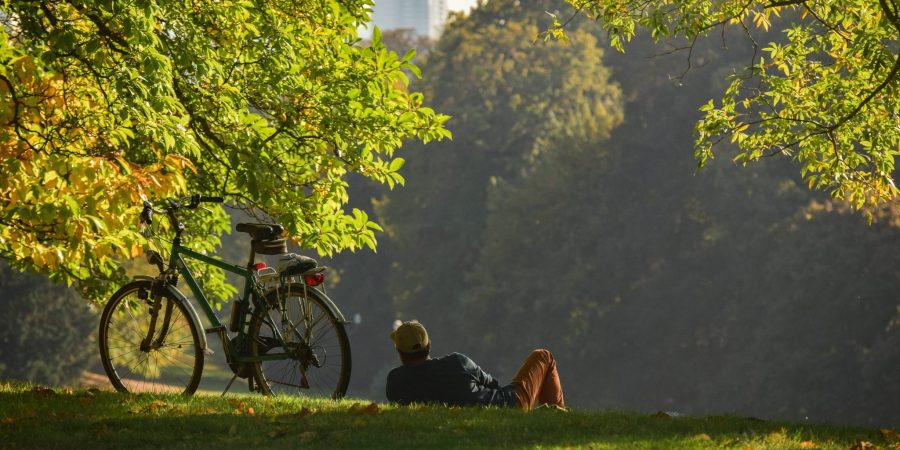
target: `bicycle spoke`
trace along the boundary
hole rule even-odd
[[[330,397],[343,395],[349,376],[349,346],[343,333],[343,325],[335,321],[321,302],[312,297],[305,298],[302,289],[289,289],[292,295],[278,297],[283,309],[279,309],[280,320],[276,322],[269,319],[267,315],[257,317],[252,327],[255,338],[253,348],[263,348],[261,336],[275,336],[278,329],[284,339],[284,351],[291,356],[287,359],[263,361],[259,365],[258,376],[265,381],[267,388],[276,393],[288,393]]]
[[[196,388],[202,368],[202,353],[196,343],[198,332],[180,304],[166,296],[161,299],[155,331],[151,337],[149,351],[140,350],[142,345],[148,336],[151,308],[146,301],[134,298],[147,288],[137,287],[113,298],[104,313],[105,321],[101,330],[101,351],[107,372],[117,389],[133,392],[147,392],[180,391],[191,393]],[[165,317],[166,309],[170,311],[167,321]],[[128,304],[137,305],[136,309]]]

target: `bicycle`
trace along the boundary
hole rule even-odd
[[[347,391],[351,368],[350,345],[344,325],[349,323],[321,287],[325,269],[310,258],[288,253],[282,226],[276,224],[238,223],[235,230],[249,234],[252,239],[249,260],[245,268],[182,246],[184,227],[177,214],[180,209],[195,209],[205,202],[221,203],[223,198],[194,195],[180,200],[169,199],[161,211],[145,200],[140,220],[142,232],[158,240],[157,249],[164,250],[160,236],[153,233],[153,214],[166,214],[173,235],[167,264],[160,252],[149,250],[146,259],[160,270],[156,277],[138,276],[121,288],[110,298],[101,316],[99,335],[101,360],[106,373],[115,389],[122,392],[180,392],[192,395],[200,384],[206,354],[211,354],[205,334],[217,334],[221,340],[227,362],[234,374],[223,395],[237,378],[247,378],[249,389],[263,394],[306,393],[341,398]],[[227,328],[217,317],[210,302],[185,263],[185,257],[239,275],[244,281],[242,295],[231,303],[230,319]],[[205,329],[191,302],[178,290],[179,278],[184,280],[211,326]],[[255,261],[257,255],[282,255],[278,270]]]

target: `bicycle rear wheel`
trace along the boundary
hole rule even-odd
[[[348,387],[351,369],[350,345],[344,326],[327,306],[322,293],[315,289],[307,288],[304,296],[304,286],[300,284],[290,284],[278,290],[271,290],[267,295],[268,311],[256,310],[250,324],[250,352],[255,357],[285,355],[283,359],[266,360],[254,365],[260,390],[264,394],[287,394],[326,397],[337,399],[344,396]],[[286,344],[281,345],[275,337],[276,328]]]
[[[164,294],[159,300],[160,304],[153,335],[146,343],[151,321],[151,309],[154,302],[151,293],[152,281],[140,280],[128,284],[115,293],[106,306],[101,317],[99,339],[101,359],[105,370],[113,386],[120,392],[149,392],[153,393],[178,392],[187,395],[193,394],[199,385],[204,362],[204,354],[200,342],[200,330],[181,302]]]

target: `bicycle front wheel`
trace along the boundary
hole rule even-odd
[[[164,294],[156,300],[151,294],[152,281],[140,280],[128,284],[115,293],[106,306],[101,317],[99,334],[101,361],[112,384],[119,392],[181,393],[187,395],[193,394],[199,385],[204,362],[204,354],[200,342],[200,330],[181,302]],[[152,308],[157,301],[159,305],[156,321],[150,334]]]
[[[351,369],[351,359],[349,342],[344,326],[323,300],[324,294],[312,288],[305,288],[300,284],[291,284],[271,291],[267,294],[268,311],[257,309],[250,322],[250,350],[252,355],[263,360],[254,366],[260,390],[263,394],[283,394],[304,395],[337,399],[344,396],[348,387]]]

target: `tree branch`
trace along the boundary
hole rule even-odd
[[[778,7],[795,5],[804,4],[806,0],[781,0],[777,1],[773,1],[769,3],[765,6],[766,9],[771,8]]]
[[[897,58],[891,71],[879,86],[869,93],[863,101],[858,104],[854,110],[827,128],[828,132],[835,130],[854,117],[876,96],[895,79],[900,71],[900,57]]]
[[[130,47],[127,41],[120,37],[114,34],[100,18],[94,14],[91,14],[85,11],[85,7],[70,0],[67,0],[68,3],[92,22],[98,29],[98,34],[103,37],[104,37],[108,44],[110,49],[123,55],[127,55],[129,54],[127,50]],[[113,45],[114,43],[118,45]]]

